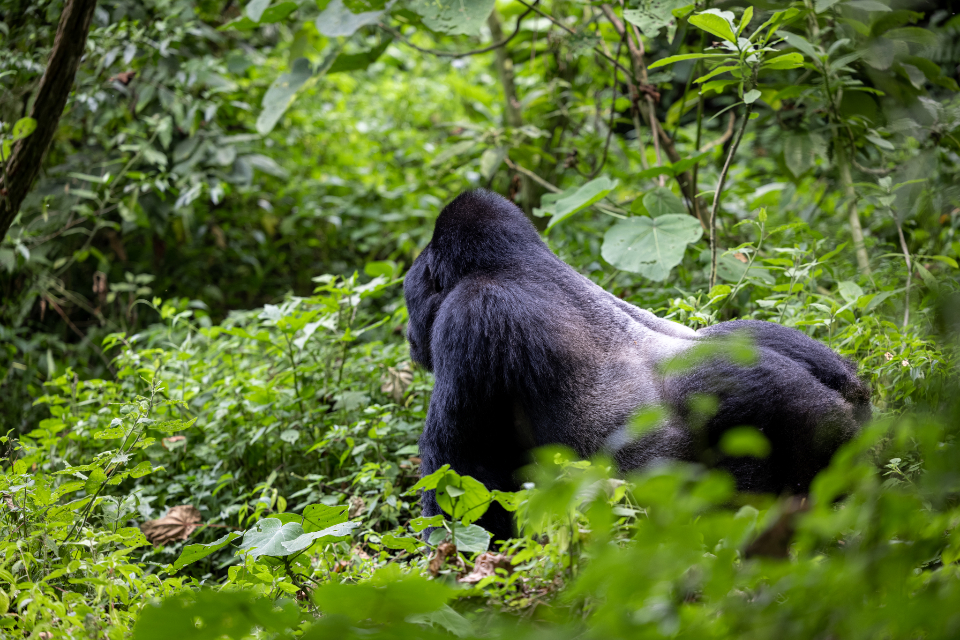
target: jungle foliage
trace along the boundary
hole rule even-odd
[[[960,189],[959,20],[948,3],[862,0],[773,2],[521,0],[103,0],[98,3],[75,84],[38,178],[0,248],[0,635],[35,638],[447,638],[451,637],[952,638],[960,628],[960,391],[957,374]],[[492,188],[519,202],[557,254],[595,282],[633,303],[694,328],[737,317],[771,320],[803,330],[856,362],[873,391],[874,421],[817,478],[808,497],[738,495],[729,476],[694,465],[664,465],[622,478],[607,459],[577,460],[561,449],[540,450],[521,493],[499,493],[446,469],[420,479],[416,444],[430,398],[432,377],[410,363],[400,282],[445,201],[474,186]],[[0,0],[0,169],[38,125],[30,116],[65,2]],[[498,545],[475,522],[494,500],[516,513],[523,535]],[[763,456],[769,443],[745,430],[722,445],[739,454]],[[417,491],[436,488],[444,517],[420,518]]]

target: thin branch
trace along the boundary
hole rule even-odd
[[[730,149],[721,172],[714,196],[709,220],[711,256],[710,289],[714,287],[716,279],[717,265],[716,219],[722,192],[733,158],[740,144],[752,111],[752,105],[747,105],[737,136]]]
[[[698,150],[702,153],[708,151],[717,146],[721,146],[727,142],[732,136],[734,131],[735,117],[734,113],[731,111],[727,129],[719,138],[706,144]]]
[[[505,157],[504,161],[510,169],[522,174],[536,182],[548,190],[554,193],[561,193],[563,190],[548,182],[532,171],[522,166],[511,161],[509,157]]]
[[[894,221],[896,225],[903,254],[907,268],[907,277],[905,291],[905,304],[903,324],[903,328],[906,328],[909,322],[910,291],[912,276],[912,265],[910,255],[900,223],[894,215]]]
[[[408,46],[420,52],[440,57],[460,58],[485,53],[504,46],[520,33],[522,20],[533,11],[536,5],[541,0],[536,0],[533,6],[530,6],[527,11],[518,17],[515,29],[510,35],[495,43],[483,48],[461,52],[450,52],[423,48],[414,44],[405,36],[399,31],[380,22],[377,26],[393,36]]]

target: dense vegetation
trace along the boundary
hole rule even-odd
[[[0,635],[13,638],[340,638],[525,637],[950,638],[960,633],[960,401],[956,372],[960,198],[959,18],[932,2],[807,0],[794,2],[495,0],[103,0],[97,5],[75,83],[38,178],[0,245]],[[400,278],[429,237],[440,207],[461,190],[483,185],[520,203],[561,258],[623,299],[694,328],[737,317],[771,320],[803,330],[856,362],[873,391],[874,420],[817,478],[807,498],[737,495],[729,476],[693,465],[664,465],[622,478],[605,458],[579,462],[564,450],[540,451],[523,492],[501,495],[446,470],[420,480],[416,444],[430,397],[432,377],[409,362]],[[0,168],[35,129],[35,99],[66,1],[0,0]],[[496,548],[475,521],[494,499],[515,512],[524,534]],[[447,518],[419,518],[417,491],[435,487]],[[768,443],[746,431],[726,444],[738,453],[763,456]]]

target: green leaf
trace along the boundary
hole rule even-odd
[[[438,505],[445,512],[451,515],[454,520],[462,520],[465,524],[469,524],[479,519],[487,510],[491,502],[491,496],[489,492],[481,482],[469,476],[461,476],[449,471],[444,478],[438,484],[436,490],[436,498]]]
[[[721,438],[719,445],[721,451],[727,455],[739,457],[748,456],[759,458],[765,458],[770,455],[771,447],[770,442],[760,431],[753,427],[742,426],[727,430]]]
[[[803,55],[797,52],[793,52],[774,57],[763,63],[761,68],[765,70],[787,70],[801,67],[803,64]]]
[[[409,552],[416,552],[424,543],[417,538],[405,536],[395,536],[392,534],[384,534],[381,538],[381,544],[388,548],[392,549],[403,550]]]
[[[256,123],[256,129],[261,135],[265,135],[271,131],[292,102],[298,90],[313,74],[310,62],[305,58],[298,58],[293,64],[291,71],[280,76],[273,82],[263,98],[261,112]]]
[[[848,303],[854,302],[864,295],[864,293],[860,286],[851,281],[843,281],[838,283],[838,291],[841,297]]]
[[[711,9],[692,16],[688,19],[689,23],[713,35],[735,44],[737,43],[737,38],[734,32],[732,22],[734,15],[730,12],[723,12],[715,9]]]
[[[563,220],[606,197],[618,184],[618,180],[611,180],[605,176],[601,176],[573,190],[569,194],[565,191],[562,198],[558,199],[552,206],[553,215],[547,228],[550,229]]]
[[[319,531],[340,523],[346,522],[348,518],[348,506],[344,505],[338,506],[330,506],[322,504],[312,504],[305,507],[302,512],[303,526],[305,532]]]
[[[819,61],[821,57],[813,45],[800,35],[780,30],[777,34],[785,40],[789,46],[797,49],[810,58]]]
[[[887,12],[892,11],[890,7],[876,0],[847,0],[844,4],[849,7],[855,8],[871,12]]]
[[[748,25],[752,19],[754,12],[753,6],[748,6],[744,11],[742,15],[740,25],[737,32],[737,35],[740,36]]]
[[[246,17],[255,23],[258,23],[263,13],[269,4],[271,0],[251,0],[247,5],[244,11]]]
[[[696,53],[692,54],[685,54],[670,56],[656,61],[647,68],[651,70],[663,66],[686,60],[712,58],[726,58],[733,59],[734,56],[727,54],[713,54]]]
[[[488,550],[491,538],[491,534],[481,527],[475,524],[471,524],[467,526],[458,526],[454,531],[454,543],[460,551],[468,553],[479,553]]]
[[[331,0],[324,10],[318,16],[315,21],[315,25],[320,34],[330,37],[351,36],[361,27],[378,23],[385,12],[385,10],[364,12],[355,14],[344,6],[343,0]]]
[[[392,42],[392,37],[385,37],[378,46],[362,53],[345,55],[339,55],[336,60],[327,72],[327,75],[337,73],[364,70],[379,58]]]
[[[735,283],[740,282],[741,278],[754,278],[767,284],[774,284],[776,279],[768,270],[756,264],[750,266],[730,254],[725,254],[718,257],[717,271],[717,275],[722,279],[728,282]]]
[[[806,133],[796,133],[788,135],[784,141],[784,160],[788,170],[797,178],[798,178],[814,166],[816,157],[814,146],[810,135]]]
[[[208,544],[193,544],[185,546],[180,555],[173,564],[173,568],[175,571],[204,558],[220,550],[236,539],[242,537],[243,533],[234,531],[229,533],[215,541]]]
[[[290,14],[298,8],[297,2],[287,1],[267,8],[260,17],[259,24],[270,24],[278,22],[286,18]]]
[[[666,187],[658,187],[644,195],[642,202],[645,210],[650,216],[655,218],[663,215],[672,214],[681,214],[686,213],[686,209],[681,199]]]
[[[92,470],[85,483],[85,489],[88,494],[94,494],[107,479],[107,477],[103,469],[98,467]]]
[[[836,4],[842,0],[815,0],[814,7],[815,12],[819,14],[825,11]]]
[[[426,491],[435,489],[440,481],[443,480],[447,472],[450,468],[450,464],[445,464],[431,474],[423,477],[412,487],[403,494],[406,495],[415,495],[417,490],[422,490]]]
[[[12,140],[17,141],[26,137],[35,131],[37,124],[36,120],[30,117],[23,117],[16,121],[12,128]]]
[[[77,480],[73,481],[69,481],[58,487],[52,496],[54,501],[58,500],[66,494],[76,492],[85,487],[85,483],[82,481]]]
[[[444,516],[440,514],[429,517],[417,517],[410,521],[410,526],[415,532],[419,532],[429,527],[438,527],[443,525],[445,521]]]
[[[286,551],[283,555],[300,551],[309,547],[316,542],[332,542],[347,539],[355,528],[359,527],[361,523],[355,522],[343,522],[319,531],[315,531],[303,534],[291,540],[280,539],[280,546]],[[299,527],[298,523],[290,523],[284,527],[294,524]],[[277,555],[270,553],[269,555]]]
[[[492,499],[496,501],[505,509],[512,512],[517,510],[524,494],[521,492],[507,492],[496,490],[492,490],[491,495]]]
[[[502,164],[506,154],[506,149],[502,147],[486,149],[481,156],[480,163],[480,173],[485,179],[490,180]]]
[[[729,72],[733,73],[737,76],[739,76],[739,71],[740,67],[736,65],[728,65],[724,66],[719,66],[710,71],[702,76],[698,77],[694,82],[698,84],[702,83],[718,75]]]
[[[656,218],[636,217],[619,222],[606,232],[601,250],[602,258],[619,269],[640,274],[654,281],[663,281],[673,267],[681,262],[687,245],[700,239],[703,232],[699,222],[691,216],[684,214],[667,214]]]
[[[184,430],[192,426],[196,422],[197,418],[196,418],[186,421],[179,419],[166,421],[150,425],[150,428],[164,433],[169,434]]]
[[[399,564],[391,564],[377,570],[368,581],[358,584],[343,584],[329,583],[317,587],[313,593],[314,602],[328,616],[340,615],[356,622],[369,621],[376,623],[401,623],[409,616],[436,611],[456,595],[456,591],[442,582],[425,578],[417,572],[402,573]]]
[[[495,0],[471,0],[467,2],[460,0],[409,0],[405,7],[420,15],[423,23],[426,27],[437,33],[453,35],[477,35],[491,13],[495,5]]]
[[[936,278],[928,269],[918,262],[914,260],[913,266],[921,277],[925,285],[933,292],[939,292],[940,285]]]
[[[293,553],[282,544],[294,541],[304,534],[303,529],[299,523],[295,522],[284,524],[277,518],[266,518],[256,523],[254,527],[245,532],[239,551],[245,553],[254,558],[262,556],[284,557]]]

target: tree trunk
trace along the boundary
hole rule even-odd
[[[18,212],[21,205],[39,173],[43,159],[56,131],[80,63],[97,0],[66,0],[47,67],[41,79],[30,115],[37,123],[35,132],[16,143],[0,177],[0,238],[5,237]]]
[[[865,246],[864,238],[856,201],[856,192],[851,175],[848,157],[842,141],[839,137],[834,139],[835,159],[839,170],[841,181],[845,196],[849,198],[848,211],[849,224],[859,270],[869,275],[871,271],[868,255]]]

